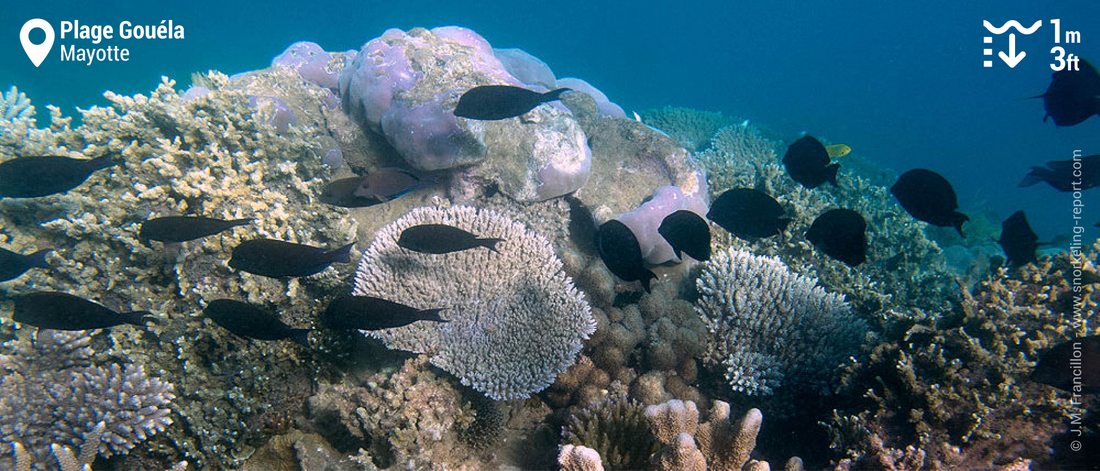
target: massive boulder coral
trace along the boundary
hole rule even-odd
[[[716,254],[705,264],[696,284],[701,296],[695,309],[706,323],[711,334],[707,362],[720,367],[733,390],[752,395],[770,395],[782,386],[810,388],[820,393],[828,393],[832,381],[847,358],[857,352],[868,326],[855,316],[842,296],[828,293],[817,285],[817,279],[792,273],[780,260],[730,248]]]
[[[501,214],[491,211],[459,206],[448,209],[420,207],[382,229],[365,252],[355,277],[354,294],[384,297],[421,309],[444,308],[445,323],[422,322],[403,327],[369,332],[392,348],[429,354],[433,364],[457,376],[461,382],[494,399],[522,399],[549,386],[557,375],[573,363],[584,342],[596,329],[588,303],[565,274],[550,242]],[[454,226],[482,237],[503,239],[493,252],[479,248],[443,255],[422,254],[402,249],[396,243],[402,231],[414,225],[435,223]]]
[[[591,153],[584,133],[568,111],[559,106],[541,106],[518,119],[479,121],[456,117],[453,111],[459,97],[468,89],[486,84],[523,85],[508,73],[485,39],[468,29],[457,27],[441,27],[430,30],[415,28],[408,32],[392,29],[365,44],[341,74],[339,83],[345,111],[363,126],[383,135],[411,166],[420,170],[431,171],[481,164],[475,172],[482,179],[499,183],[501,191],[520,201],[539,201],[567,194],[583,186],[591,170]]]
[[[20,337],[2,345],[4,354],[0,356],[0,390],[4,391],[0,396],[0,443],[17,445],[16,450],[25,450],[36,463],[48,463],[58,456],[57,446],[82,450],[81,462],[88,463],[97,453],[105,457],[129,452],[136,444],[164,430],[172,421],[168,405],[175,397],[172,384],[146,375],[141,365],[94,362],[90,336],[85,333],[38,330],[33,341],[25,329]],[[0,457],[0,466],[6,462]]]

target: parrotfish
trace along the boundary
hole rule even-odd
[[[452,226],[441,224],[422,224],[406,228],[400,235],[396,245],[411,251],[430,254],[444,254],[462,251],[478,247],[484,247],[494,252],[498,252],[496,245],[504,240],[499,238],[480,238],[476,235],[461,229]]]
[[[120,313],[94,302],[69,294],[58,292],[35,292],[16,296],[14,302],[13,320],[44,329],[65,330],[82,330],[106,328],[124,324],[143,326],[152,319],[151,313],[146,311],[137,311]]]
[[[658,229],[658,233],[672,246],[677,257],[682,258],[681,251],[696,260],[703,261],[708,260],[711,254],[711,235],[709,226],[705,220],[694,212],[687,210],[678,210],[665,217]]]
[[[1051,117],[1057,126],[1073,126],[1086,120],[1100,111],[1100,75],[1090,63],[1082,59],[1077,70],[1064,69],[1053,73],[1050,85],[1044,94],[1034,97],[1043,99],[1045,111],[1044,122]]]
[[[373,197],[364,196],[357,194],[366,177],[359,176],[334,180],[325,185],[320,196],[320,200],[324,203],[339,207],[352,208],[368,207],[384,203],[384,201]]]
[[[258,275],[276,278],[289,277],[305,277],[321,272],[333,263],[350,263],[350,251],[355,242],[333,250],[272,239],[260,238],[245,241],[233,249],[229,266],[235,269]]]
[[[53,250],[49,249],[40,250],[29,255],[25,255],[0,248],[0,282],[14,279],[20,276],[31,268],[49,268],[45,257]]]
[[[45,156],[43,157],[20,157],[0,163],[0,197],[19,198],[33,198],[66,192],[82,184],[93,172],[116,165],[109,155],[89,160],[57,156]]]
[[[806,238],[819,250],[834,259],[853,267],[863,263],[866,259],[867,248],[866,223],[862,215],[853,210],[840,208],[827,211],[815,219],[806,234]]]
[[[376,297],[343,295],[332,300],[326,310],[321,315],[320,320],[325,326],[336,329],[378,330],[405,326],[420,321],[448,322],[438,314],[444,309],[440,308],[426,309],[419,309]]]
[[[233,334],[243,338],[268,341],[288,339],[308,348],[308,335],[311,329],[299,328],[293,328],[285,324],[274,314],[253,305],[244,302],[228,299],[219,299],[210,302],[203,311],[204,316],[210,319]]]
[[[167,216],[148,220],[143,223],[139,232],[139,237],[143,240],[153,240],[163,242],[185,242],[216,234],[235,227],[250,224],[252,219],[225,220],[198,216]]]
[[[783,216],[784,211],[781,205],[771,196],[761,191],[749,188],[734,188],[724,192],[715,200],[707,214],[707,218],[741,239],[752,241],[756,239],[773,236],[785,230],[791,219]]]
[[[1082,157],[1076,163],[1072,160],[1048,161],[1044,167],[1034,165],[1018,186],[1023,187],[1031,186],[1041,182],[1045,182],[1054,189],[1064,192],[1081,191],[1100,186],[1100,154]],[[1080,174],[1074,176],[1074,171]]]
[[[815,188],[823,183],[828,182],[835,186],[837,185],[837,174],[840,164],[832,163],[828,152],[823,144],[814,137],[807,135],[799,139],[790,145],[782,160],[782,162],[791,178],[805,187],[811,189]]]
[[[650,280],[655,279],[656,275],[645,267],[639,242],[629,227],[617,220],[612,219],[601,225],[597,233],[597,247],[602,260],[611,272],[621,279],[628,281],[640,281],[646,292],[650,292]]]
[[[465,92],[460,98],[454,112],[455,116],[477,120],[499,120],[517,117],[526,113],[543,103],[558,100],[563,92],[572,90],[568,88],[561,88],[542,93],[515,86],[503,85],[487,85],[475,87]]]
[[[1054,346],[1040,354],[1038,361],[1031,374],[1030,378],[1034,381],[1053,386],[1068,392],[1075,392],[1083,394],[1095,394],[1100,393],[1100,335],[1096,335],[1072,339]],[[1075,380],[1079,382],[1075,387]]]
[[[1002,223],[1002,232],[998,242],[1004,251],[1008,262],[1013,266],[1018,266],[1037,261],[1036,251],[1039,245],[1037,236],[1030,226],[1023,211],[1016,211]]]
[[[968,216],[957,211],[958,207],[956,194],[951,185],[946,179],[937,173],[926,169],[913,169],[902,174],[890,190],[903,208],[916,219],[941,227],[955,227],[961,237],[963,236],[962,225],[969,220]]]
[[[362,178],[360,185],[354,192],[355,196],[368,198],[386,202],[400,197],[423,187],[425,183],[416,175],[408,171],[397,168],[381,168],[371,172]]]

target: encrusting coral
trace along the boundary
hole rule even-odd
[[[79,463],[89,464],[97,454],[107,457],[128,452],[138,443],[162,431],[172,422],[168,405],[175,397],[172,384],[147,376],[141,365],[94,362],[90,338],[86,333],[39,330],[32,341],[27,335],[2,345],[5,352],[0,358],[0,369],[3,373],[0,388],[0,443],[13,444],[15,462],[21,449],[37,464],[74,457],[64,447],[79,449]]]
[[[367,332],[393,348],[431,355],[431,363],[457,376],[461,382],[494,399],[523,399],[549,386],[557,375],[573,364],[584,342],[596,328],[588,303],[566,274],[549,241],[495,211],[460,206],[447,209],[429,207],[417,208],[381,230],[364,254],[355,277],[354,294],[389,298],[420,309],[443,308],[447,323],[416,323],[403,327]],[[400,248],[396,243],[401,233],[411,226],[431,223],[452,225],[483,238],[501,238],[494,251],[479,248],[443,255],[420,254]]]
[[[702,272],[696,283],[701,296],[695,309],[707,324],[711,335],[706,360],[720,367],[733,390],[752,395],[770,395],[782,387],[810,388],[823,394],[831,391],[831,382],[847,358],[857,352],[867,330],[866,324],[857,318],[841,296],[828,293],[813,278],[793,273],[778,259],[759,256],[732,248],[714,254],[703,266]]]

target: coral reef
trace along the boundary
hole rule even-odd
[[[92,176],[84,185],[67,193],[34,199],[0,201],[0,243],[14,250],[51,247],[50,270],[38,270],[0,286],[4,296],[45,288],[68,292],[117,308],[152,311],[159,319],[145,330],[116,327],[105,340],[104,353],[130,359],[174,383],[177,394],[188,399],[175,403],[173,422],[158,440],[148,442],[148,453],[175,461],[185,457],[198,467],[227,467],[249,451],[248,442],[261,433],[262,424],[299,406],[317,369],[296,346],[255,342],[246,346],[197,315],[207,301],[219,298],[243,299],[285,314],[285,322],[307,326],[321,307],[314,300],[344,289],[353,267],[342,264],[307,279],[278,280],[233,272],[226,265],[231,248],[244,239],[262,236],[315,245],[337,245],[354,238],[356,226],[340,208],[318,210],[314,203],[330,171],[319,161],[321,147],[362,131],[327,118],[320,103],[325,91],[284,68],[231,79],[215,72],[205,76],[210,93],[185,102],[167,78],[150,96],[105,94],[110,106],[82,110],[79,128],[52,106],[50,128],[37,128],[33,114],[0,123],[0,159],[34,155],[113,156],[120,164]],[[167,250],[159,244],[146,245],[137,238],[141,222],[153,216],[187,214],[226,218],[254,218],[251,225]],[[250,107],[249,96],[281,96],[295,111],[299,122],[280,135],[268,118],[272,110]]]
[[[927,466],[989,468],[1021,458],[1043,463],[1049,460],[1049,441],[1074,409],[1069,396],[1026,379],[1040,351],[1069,338],[1100,333],[1095,323],[1100,282],[1096,267],[1097,245],[1092,253],[1075,260],[1064,254],[1022,267],[1010,275],[1003,267],[983,282],[972,295],[965,292],[959,308],[940,314],[914,312],[895,316],[883,336],[900,340],[877,345],[866,362],[851,367],[844,377],[842,392],[861,399],[848,415],[833,420],[835,449],[847,449],[856,462],[875,459],[876,439],[890,447],[918,449]],[[1075,281],[1074,269],[1081,270]]]
[[[79,463],[89,463],[98,454],[107,457],[128,452],[138,443],[162,431],[172,423],[167,406],[175,397],[171,383],[148,377],[141,365],[94,362],[91,337],[83,333],[39,330],[33,340],[27,335],[3,344],[4,353],[0,358],[0,370],[4,371],[0,384],[4,392],[0,397],[0,442],[18,445],[15,450],[25,449],[35,462],[46,463],[52,454],[59,460],[72,457],[71,453],[58,451],[62,446],[81,449]]]
[[[559,106],[540,106],[518,119],[479,121],[455,117],[453,110],[460,95],[474,86],[492,84],[523,85],[510,75],[495,56],[488,42],[471,30],[457,27],[442,27],[430,30],[415,28],[408,32],[392,29],[366,44],[340,75],[340,88],[344,108],[352,118],[365,127],[382,134],[413,168],[430,171],[482,164],[470,170],[480,181],[495,182],[510,197],[524,201],[539,201],[567,194],[583,186],[590,172],[591,154],[583,132],[567,110]]]
[[[760,410],[750,409],[738,424],[731,423],[729,403],[715,401],[705,422],[700,422],[700,415],[695,403],[691,401],[672,400],[667,402],[646,407],[644,411],[644,424],[638,424],[637,406],[629,403],[604,405],[601,413],[588,410],[582,412],[583,416],[572,418],[558,458],[564,469],[602,469],[605,460],[610,469],[703,470],[736,471],[743,469],[769,469],[766,461],[750,460],[762,422]],[[800,459],[792,458],[785,469],[802,469]],[[631,435],[620,442],[614,441],[625,432]]]
[[[687,108],[666,106],[662,108],[645,110],[639,114],[642,122],[665,133],[689,151],[694,152],[700,151],[710,143],[712,137],[721,129],[733,125],[741,120],[727,116],[720,112],[704,111]],[[747,131],[753,129],[746,126],[736,126]],[[752,149],[758,151],[764,149]]]
[[[382,229],[365,252],[355,278],[354,294],[389,298],[420,309],[444,308],[445,323],[417,323],[404,327],[367,332],[393,348],[431,355],[431,363],[457,376],[464,383],[494,399],[522,399],[544,389],[574,361],[584,342],[596,328],[587,301],[574,287],[548,240],[494,211],[459,206],[448,209],[420,207]],[[452,225],[481,237],[503,239],[494,252],[476,249],[438,256],[411,252],[400,248],[396,242],[402,231],[411,226],[431,223]]]
[[[473,424],[475,419],[470,404],[463,402],[458,388],[425,368],[426,358],[408,360],[395,374],[378,374],[366,380],[363,386],[344,384],[323,385],[318,393],[309,398],[309,411],[316,429],[341,450],[365,449],[380,467],[387,468],[396,465],[411,469],[418,469],[449,464],[454,468],[477,468],[476,454],[462,444],[459,434]]]
[[[842,296],[828,293],[816,284],[816,279],[793,273],[778,259],[758,256],[731,248],[716,254],[705,264],[696,283],[701,296],[696,308],[712,335],[706,360],[711,364],[720,367],[733,390],[752,395],[771,395],[780,387],[811,389],[825,395],[832,389],[832,380],[849,356],[857,352],[868,326],[854,315]]]
[[[598,403],[584,408],[571,415],[562,429],[562,443],[568,446],[581,446],[590,450],[600,457],[601,465],[613,469],[641,469],[648,466],[650,458],[658,449],[659,444],[648,428],[642,405],[618,396],[609,396]],[[571,453],[563,449],[559,457],[567,456]]]
[[[867,318],[888,310],[914,307],[934,311],[946,310],[958,297],[953,275],[946,267],[940,248],[924,234],[925,224],[915,221],[896,203],[885,187],[850,172],[841,163],[839,187],[822,187],[809,191],[791,180],[782,166],[776,151],[778,144],[753,127],[737,125],[721,129],[713,138],[709,148],[695,155],[705,169],[712,198],[733,187],[753,187],[773,196],[785,207],[786,216],[793,218],[784,234],[751,242],[740,240],[722,231],[716,231],[716,246],[720,249],[731,246],[748,250],[755,254],[779,257],[791,269],[799,272],[810,271],[829,290],[844,294],[858,313]],[[826,210],[839,207],[857,211],[866,218],[868,229],[868,261],[854,269],[816,252],[803,236],[814,219]]]

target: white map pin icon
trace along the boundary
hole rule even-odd
[[[55,33],[53,27],[46,21],[42,19],[36,18],[27,21],[22,27],[20,33],[20,40],[23,48],[28,57],[36,67],[39,67],[48,55],[52,48],[55,37]],[[40,44],[34,44],[30,39],[30,32],[36,29],[41,29],[45,34],[45,40]]]

